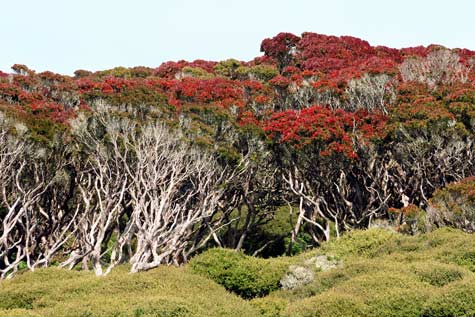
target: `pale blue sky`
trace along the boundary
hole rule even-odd
[[[261,40],[281,32],[291,32],[298,35],[305,31],[335,35],[350,35],[366,39],[373,45],[384,45],[394,47],[403,47],[436,43],[451,47],[465,47],[475,50],[475,0],[395,0],[391,1],[375,0],[288,0],[170,0],[166,1],[138,0],[0,0],[0,70],[10,71],[10,66],[18,62],[38,71],[49,70],[69,75],[76,69],[100,70],[120,66],[141,66],[157,67],[164,61],[181,59],[192,60],[196,59],[221,60],[232,57],[242,60],[249,60],[258,55]]]

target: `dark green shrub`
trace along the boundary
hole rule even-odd
[[[456,257],[455,256],[455,261],[456,263],[469,269],[470,271],[475,272],[475,251],[466,251],[468,252],[463,252],[463,253]]]
[[[226,289],[235,293],[244,298],[262,297],[279,288],[279,283],[280,279],[287,270],[288,264],[284,259],[276,259],[268,260],[247,256],[242,253],[227,249],[211,249],[195,257],[190,263],[192,269],[195,272],[210,278],[219,284],[223,285]]]
[[[289,215],[289,206],[281,206],[275,210],[270,220],[261,226],[257,227],[255,231],[250,233],[244,244],[244,248],[247,254],[251,254],[266,244],[267,245],[258,255],[264,258],[281,256],[287,254],[289,250],[292,255],[298,254],[308,249],[314,242],[311,236],[303,230],[300,231],[295,242],[291,244],[291,231],[292,231],[296,221],[296,215],[292,219]],[[291,246],[290,251],[289,249],[290,244]]]
[[[42,292],[26,292],[21,289],[19,290],[6,290],[0,291],[0,309],[12,309],[16,308],[29,309],[33,309],[33,304],[35,300],[41,297]]]

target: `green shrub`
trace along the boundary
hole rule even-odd
[[[472,234],[465,233],[456,229],[445,227],[429,233],[425,235],[431,248],[427,252],[429,256],[441,262],[455,264],[463,267],[475,273],[475,241]]]
[[[322,316],[475,316],[475,274],[469,270],[475,268],[475,241],[471,235],[455,229],[445,228],[414,236],[409,236],[382,230],[354,231],[318,249],[305,252],[296,256],[264,259],[247,256],[241,253],[224,249],[211,249],[193,258],[188,266],[182,268],[166,267],[131,275],[127,266],[120,266],[108,276],[98,278],[91,273],[64,270],[52,268],[17,275],[14,279],[0,282],[0,316],[147,316],[275,316],[279,317]],[[279,281],[292,266],[313,270],[314,280],[293,289],[285,290],[280,287]],[[342,263],[328,271],[319,271],[314,259],[321,255],[334,256]],[[225,288],[247,298],[259,297],[246,301],[226,291]]]
[[[241,66],[241,64],[238,60],[234,59],[228,59],[218,63],[214,66],[214,70],[217,74],[222,76],[227,77],[233,78],[235,73],[236,69]]]
[[[413,265],[413,270],[418,277],[421,281],[426,282],[434,286],[440,287],[455,281],[463,279],[466,274],[466,270],[458,266],[451,264],[445,264],[432,261],[424,261]]]
[[[42,316],[30,310],[22,309],[13,309],[9,310],[3,310],[5,311],[0,310],[0,317],[37,317]]]
[[[263,259],[247,256],[242,253],[227,249],[217,249],[211,249],[195,257],[190,263],[192,270],[202,275],[210,278],[227,289],[239,295],[244,298],[251,298],[264,296],[279,288],[279,281],[286,271],[289,263],[284,258],[278,259]]]
[[[365,303],[363,316],[419,316],[423,309],[423,305],[430,295],[431,287],[417,280],[416,276],[410,274],[407,270],[396,263],[386,263],[386,269],[373,270],[368,273],[358,275],[344,282],[333,288],[334,291],[351,297]]]
[[[33,309],[33,304],[35,300],[41,297],[42,292],[25,292],[21,289],[19,290],[2,290],[0,293],[0,309]]]
[[[367,257],[373,257],[389,253],[391,250],[387,248],[387,244],[392,240],[396,240],[399,236],[395,233],[387,230],[373,228],[375,229],[361,230],[357,230],[343,235],[340,239],[331,241],[330,243],[323,245],[322,249],[324,253],[334,254],[338,256],[345,256],[355,255]]]
[[[18,275],[14,279],[0,282],[0,316],[46,316],[50,317],[107,316],[139,316],[143,317],[160,316],[176,317],[189,316],[259,316],[257,309],[242,299],[228,292],[222,287],[211,281],[195,274],[185,268],[163,267],[143,273],[129,274],[127,266],[118,268],[109,275],[99,278],[90,272],[70,271],[52,268],[38,270]]]
[[[455,263],[456,263],[469,269],[470,271],[475,272],[475,251],[465,251],[467,252],[463,252],[457,256],[454,257]]]
[[[266,297],[262,298],[256,298],[251,301],[251,305],[254,306],[263,317],[283,317],[287,308],[288,304],[287,300],[281,298],[271,297]]]
[[[268,81],[275,77],[275,76],[279,74],[279,73],[276,67],[271,65],[267,65],[263,64],[264,65],[258,65],[250,67],[243,66],[239,66],[236,70],[236,72],[240,77],[244,78],[249,77],[247,78],[254,79],[264,81]]]
[[[247,254],[251,254],[256,250],[261,249],[267,242],[267,246],[258,255],[265,258],[285,255],[289,250],[291,239],[291,233],[296,221],[296,216],[290,217],[288,206],[281,206],[275,210],[270,220],[262,225],[257,227],[254,231],[250,233],[247,240],[244,244],[244,248]],[[313,243],[312,237],[307,233],[301,230],[297,237],[297,239],[292,245],[290,252],[293,255],[298,254],[308,249]]]
[[[363,302],[353,296],[345,294],[330,291],[295,303],[288,309],[285,316],[294,317],[329,317],[338,316],[355,317],[364,316],[364,309],[365,307]]]
[[[371,297],[366,299],[367,305],[364,316],[371,316],[378,317],[382,316],[389,317],[419,317],[423,311],[425,302],[430,298],[431,294],[428,288],[412,288],[389,288]]]
[[[184,76],[188,76],[201,79],[210,79],[214,77],[214,75],[199,67],[195,67],[185,66],[184,68],[183,66],[182,72]]]
[[[431,298],[426,304],[423,314],[423,316],[429,317],[464,316],[475,316],[475,279],[471,278],[455,282],[450,284],[441,289],[441,291]]]

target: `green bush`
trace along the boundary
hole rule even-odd
[[[42,292],[25,292],[22,289],[18,290],[12,289],[14,290],[4,290],[0,292],[0,309],[33,309],[33,304],[37,299],[41,298]]]
[[[471,235],[452,229],[445,228],[428,233],[415,236],[410,236],[379,230],[355,231],[345,235],[341,239],[325,244],[318,252],[337,255],[343,259],[344,265],[327,272],[317,272],[313,282],[295,290],[279,290],[271,296],[287,300],[289,304],[285,316],[419,316],[435,314],[436,308],[440,310],[435,316],[471,316],[470,310],[460,307],[470,307],[471,303],[467,296],[474,290],[465,292],[460,285],[469,285],[475,276],[467,269],[472,260],[470,253],[475,243]],[[448,306],[439,307],[444,301],[443,293],[452,294],[446,298],[459,310],[445,310]],[[334,304],[344,296],[349,300],[341,304]],[[434,295],[437,300],[429,301]],[[427,306],[428,301],[431,305]]]
[[[467,275],[466,270],[465,270],[459,266],[451,264],[445,264],[432,261],[425,261],[413,265],[413,270],[418,277],[421,281],[426,282],[434,286],[440,287],[455,281],[463,279],[463,277]]]
[[[35,313],[34,311],[23,309],[10,309],[12,310],[1,311],[0,309],[0,317],[36,317],[45,316]]]
[[[182,70],[183,75],[201,79],[210,79],[214,77],[214,75],[199,67],[195,67],[185,66]]]
[[[262,64],[264,65],[258,65],[250,67],[243,66],[239,66],[236,70],[236,72],[240,77],[244,78],[249,77],[247,78],[254,79],[264,81],[268,81],[275,77],[275,76],[279,74],[278,70],[275,66],[267,65]]]
[[[431,298],[427,303],[422,316],[430,317],[463,316],[475,316],[475,279],[471,278],[470,279],[466,279],[456,282],[450,284],[441,289],[441,291]]]
[[[211,249],[196,257],[189,263],[194,272],[210,278],[227,289],[247,299],[257,297],[262,297],[279,288],[279,281],[286,271],[289,263],[284,258],[276,259],[263,259],[247,256],[242,253],[232,250],[215,248],[217,249]]]
[[[460,265],[469,269],[470,271],[475,272],[475,251],[464,251],[466,252],[462,252],[454,257],[454,262],[459,265]]]
[[[98,278],[91,273],[82,271],[70,271],[52,268],[20,274],[11,280],[0,282],[0,316],[172,316],[274,316],[278,317],[311,316],[475,316],[475,275],[472,271],[475,267],[475,241],[471,235],[455,229],[445,228],[413,236],[381,230],[356,231],[343,235],[340,239],[324,244],[322,248],[302,253],[296,256],[264,259],[247,256],[241,253],[224,249],[211,249],[193,258],[189,265],[181,268],[167,267],[136,274],[129,274],[126,266],[119,267],[108,276]],[[291,290],[283,290],[278,283],[292,265],[314,270],[314,279],[307,284]],[[318,271],[314,258],[321,255],[336,256],[342,263],[328,271]],[[247,299],[257,297],[248,302],[225,290],[234,292]]]
[[[396,233],[387,230],[374,228],[362,231],[358,230],[346,234],[339,239],[326,244],[322,248],[324,253],[334,254],[338,256],[346,256],[355,255],[367,257],[373,257],[389,253],[391,250],[387,248],[387,243],[398,238]]]
[[[364,316],[378,317],[382,316],[389,317],[419,317],[423,311],[425,302],[430,298],[431,294],[428,288],[390,288],[366,300],[368,304],[365,310]]]
[[[428,243],[432,248],[427,252],[429,256],[441,262],[455,264],[463,267],[475,273],[475,241],[472,234],[465,233],[456,229],[446,227],[427,234],[424,236],[428,239]]]
[[[0,282],[0,316],[46,316],[50,317],[107,316],[136,316],[147,317],[156,316],[171,317],[194,316],[259,316],[258,310],[239,297],[229,293],[222,287],[207,279],[192,273],[186,268],[163,267],[143,273],[129,274],[127,267],[119,267],[108,276],[99,278],[90,272],[70,271],[52,268],[43,269],[18,275],[14,279]]]
[[[266,244],[268,245],[259,253],[259,256],[266,258],[280,256],[287,254],[291,243],[291,233],[296,221],[296,216],[290,217],[288,206],[281,206],[275,210],[270,220],[262,225],[257,227],[254,231],[250,233],[247,240],[244,244],[244,248],[247,254],[251,254],[255,251],[261,248]],[[292,255],[298,254],[310,248],[313,244],[313,240],[311,236],[303,230],[301,230],[298,235],[296,241],[292,245],[290,251]]]
[[[411,275],[406,272],[398,272],[397,265],[388,264],[389,270],[382,269],[378,270],[374,270],[368,273],[357,275],[340,283],[329,290],[314,297],[315,299],[330,296],[350,298],[352,300],[345,304],[339,304],[344,311],[332,311],[332,307],[327,307],[319,314],[314,316],[327,316],[329,313],[340,316],[349,316],[353,315],[362,316],[419,316],[423,308],[423,304],[427,299],[429,295],[430,286],[426,286]],[[293,305],[302,307],[311,303],[316,304],[312,301],[303,300]]]
[[[364,310],[365,308],[364,303],[353,296],[345,294],[330,291],[295,303],[286,312],[285,316],[294,317],[331,317],[338,316],[355,317],[364,316]]]
[[[216,64],[214,68],[214,71],[219,75],[226,77],[233,78],[235,74],[236,69],[241,66],[241,64],[238,60],[234,59],[227,59]]]
[[[266,297],[262,298],[258,298],[254,299],[249,303],[256,308],[263,317],[281,317],[285,316],[285,312],[287,308],[288,304],[287,300],[281,298],[271,297]]]

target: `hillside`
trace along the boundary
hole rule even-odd
[[[94,72],[79,69],[71,76],[31,70],[26,65],[14,64],[11,73],[0,73],[0,304],[4,315],[61,316],[203,316],[208,315],[281,316],[447,316],[474,315],[473,290],[474,253],[471,233],[475,232],[475,51],[433,45],[398,49],[376,46],[350,36],[280,33],[261,42],[261,55],[250,61],[169,61],[157,67],[122,67]]]
[[[10,281],[1,281],[0,304],[0,316],[227,316],[472,316],[475,312],[475,274],[474,242],[471,235],[456,230],[440,229],[431,233],[414,236],[403,235],[379,229],[373,229],[366,231],[356,231],[343,237],[338,241],[326,244],[322,248],[292,257],[285,257],[266,260],[246,256],[231,250],[212,249],[192,260],[190,265],[180,268],[164,266],[147,272],[127,274],[128,267],[121,267],[106,277],[98,278],[90,272],[67,271],[54,268],[42,269],[35,272],[22,274]],[[227,291],[212,280],[243,296],[270,290],[270,294],[250,300],[245,300]],[[280,281],[288,288],[282,290]]]

